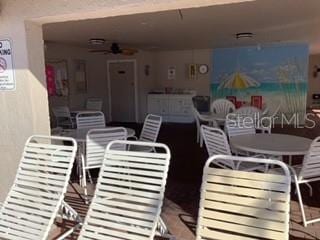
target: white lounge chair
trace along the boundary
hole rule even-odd
[[[105,128],[106,124],[105,119],[105,117],[103,113],[98,111],[90,111],[86,112],[81,112],[76,115],[76,119],[77,129],[101,128]]]
[[[101,168],[104,157],[106,147],[111,141],[116,140],[127,140],[127,132],[125,128],[121,127],[111,127],[113,128],[98,129],[94,129],[90,130],[87,134],[86,141],[86,154],[81,156],[82,181],[80,181],[80,184],[84,189],[85,196],[87,200],[87,186],[86,173],[88,173],[89,179],[92,184],[93,182],[89,170],[97,168]]]
[[[88,98],[86,102],[86,109],[90,111],[102,111],[102,107],[103,103],[102,99],[98,98]]]
[[[143,127],[140,135],[139,138],[135,137],[135,139],[144,142],[156,142],[159,134],[160,129],[162,122],[162,117],[157,115],[149,114],[148,114],[145,119]],[[156,152],[155,148],[151,148],[147,146],[133,145],[131,147],[133,151]]]
[[[289,171],[286,165],[282,162],[277,160],[250,158],[234,156],[229,156],[217,155],[209,158],[204,168],[200,202],[196,234],[196,240],[207,240],[226,239],[239,240],[256,239],[285,240],[289,239],[290,184],[291,180]],[[229,161],[255,163],[272,164],[279,166],[282,170],[282,174],[263,173],[249,172],[231,169],[226,169],[216,168],[213,162]]]
[[[66,106],[57,106],[59,107],[54,107],[53,106],[52,111],[56,119],[56,123],[58,127],[69,128],[75,128],[76,124],[75,125],[75,120],[71,115],[69,108]]]
[[[160,214],[163,201],[167,175],[170,158],[170,149],[164,144],[133,141],[112,141],[107,147],[105,156],[92,202],[80,233],[79,240],[89,239],[100,240],[151,240],[155,236],[157,225],[160,220]],[[153,148],[160,148],[162,153],[151,153],[121,150],[113,149],[115,145],[122,145],[126,146],[130,145],[147,146]]]
[[[70,208],[70,206],[63,201],[67,188],[77,148],[77,143],[72,138],[59,137],[37,136],[32,136],[27,140],[14,182],[0,210],[0,239],[23,240],[42,240],[47,239],[50,230],[54,223],[60,209],[64,215],[72,216],[76,219],[79,219],[75,211]],[[65,233],[58,239],[62,239],[73,232],[74,228]],[[69,145],[63,145],[64,142]]]
[[[227,136],[225,134],[221,129],[207,126],[202,124],[201,129],[201,133],[202,137],[204,140],[207,151],[209,156],[217,155],[221,154],[223,155],[227,155],[231,156],[232,154],[230,146],[228,142]],[[264,165],[260,164],[255,164],[247,163],[239,165],[241,162],[236,163],[236,165],[234,161],[224,161],[220,162],[216,161],[214,163],[223,168],[239,169],[247,171],[257,171],[255,170],[263,171],[267,170]]]
[[[200,129],[201,125],[201,123],[208,124],[208,125],[213,127],[217,127],[219,126],[216,120],[211,118],[212,119],[202,116],[197,109],[193,106],[192,107],[192,113],[193,113],[196,124],[197,130],[197,143],[201,144],[200,145],[201,148],[203,144],[203,141]]]
[[[309,183],[313,182],[320,181],[320,137],[316,137],[311,144],[310,148],[308,152],[304,157],[302,165],[296,165],[289,168],[292,170],[292,177],[295,184],[298,197],[299,204],[302,216],[304,226],[306,227],[309,224],[314,223],[320,221],[320,217],[310,220],[306,220],[306,215],[304,209],[303,201],[300,189],[300,185],[303,184],[307,185],[309,189],[310,196],[312,196],[312,188]]]

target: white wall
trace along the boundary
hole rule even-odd
[[[65,105],[69,105],[71,109],[84,109],[86,99],[91,97],[95,97],[103,99],[103,112],[107,115],[108,97],[107,99],[106,62],[106,57],[101,54],[96,54],[90,53],[84,48],[77,47],[70,45],[47,43],[46,48],[45,55],[46,61],[62,60],[66,60],[68,64],[69,95],[69,97],[50,97],[50,105],[53,106]],[[87,93],[79,93],[76,89],[75,81],[75,77],[74,60],[84,60],[86,63]]]
[[[198,95],[210,95],[210,78],[212,71],[212,49],[197,49],[195,50],[171,51],[161,51],[155,53],[155,60],[154,60],[156,68],[156,87],[159,88],[169,87],[187,89],[196,90]],[[187,64],[191,63],[200,64],[207,64],[209,67],[209,72],[206,74],[201,74],[197,73],[197,78],[194,80],[189,80],[187,73]],[[169,66],[174,66],[176,69],[176,80],[168,80],[167,72]]]
[[[139,115],[138,117],[139,121],[143,121],[147,111],[147,93],[155,87],[155,74],[156,70],[153,63],[154,59],[154,55],[150,52],[144,51],[140,51],[136,54],[132,56],[114,55],[110,54],[108,55],[93,53],[89,53],[87,49],[70,45],[49,43],[46,46],[45,56],[47,60],[59,60],[63,59],[68,62],[68,66],[69,88],[70,88],[69,97],[50,97],[50,106],[69,105],[71,109],[83,109],[85,102],[88,97],[98,97],[103,99],[103,110],[108,120],[108,96],[107,73],[107,60],[136,59],[137,63],[138,91],[138,101]],[[74,59],[86,60],[88,87],[87,93],[77,93],[74,78],[74,68],[73,61]],[[145,65],[150,65],[150,74],[147,76],[144,71]]]

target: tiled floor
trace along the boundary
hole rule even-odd
[[[162,216],[172,234],[179,240],[188,240],[195,239],[195,225],[197,217],[199,195],[202,173],[202,169],[207,158],[207,154],[204,148],[201,149],[195,142],[195,137],[196,133],[194,125],[184,124],[164,124],[161,130],[159,141],[167,144],[170,148],[172,152],[172,157],[170,165],[170,170],[166,188],[166,198],[162,213]],[[320,239],[320,222],[311,225],[306,228],[302,226],[300,213],[296,197],[293,189],[292,193],[290,231],[290,239],[302,240],[303,239]],[[320,217],[320,202],[319,185],[314,185],[314,196],[306,199],[306,209],[307,217]],[[286,127],[286,129],[276,128],[273,132],[288,132],[292,134],[313,138],[320,135],[320,124],[319,127],[314,129],[295,129]],[[84,217],[87,208],[75,194],[70,190],[66,200]],[[126,125],[135,128],[138,132],[141,126],[131,125]],[[59,232],[60,228],[53,230],[53,236]],[[303,188],[304,197],[308,195],[307,190]],[[297,162],[302,161],[299,159],[293,159]]]

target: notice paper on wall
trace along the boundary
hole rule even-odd
[[[0,40],[0,91],[11,91],[16,89],[16,83],[14,73],[11,44],[10,40],[6,39],[2,40]]]

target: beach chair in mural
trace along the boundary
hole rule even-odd
[[[290,186],[291,180],[290,173],[287,167],[283,162],[276,160],[218,155],[209,158],[204,167],[196,235],[196,240],[233,239],[243,240],[250,239],[289,240],[289,235]],[[231,161],[245,163],[255,163],[279,166],[281,170],[281,175],[270,173],[247,172],[234,169],[225,169],[217,168],[214,162]]]
[[[55,220],[61,217],[71,220],[81,221],[80,217],[68,204],[63,201],[67,188],[77,148],[77,144],[74,139],[62,137],[32,136],[27,140],[24,150],[13,185],[10,190],[0,210],[0,239],[25,240],[44,240],[48,238],[49,232]],[[62,239],[73,232],[78,225],[74,228],[70,229],[57,239]]]
[[[94,196],[79,236],[79,240],[90,239],[100,240],[104,239],[121,240],[152,240],[157,233],[157,229],[161,226],[160,235],[165,235],[165,226],[160,219],[160,214],[164,197],[164,193],[170,158],[170,150],[166,145],[157,143],[133,141],[122,141],[118,140],[110,143],[107,147]],[[118,150],[120,145],[130,146],[134,145],[160,149],[159,153],[149,152],[142,152],[127,150]],[[117,149],[113,148],[118,145]]]

